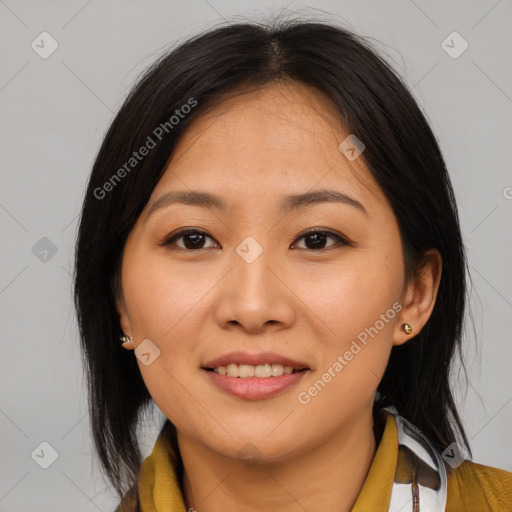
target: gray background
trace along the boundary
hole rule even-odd
[[[0,511],[112,511],[118,501],[100,475],[92,451],[84,386],[71,293],[72,254],[78,214],[88,173],[104,132],[138,74],[175,42],[238,15],[261,19],[283,8],[300,13],[309,4],[293,1],[190,0],[186,2],[73,0],[48,2],[0,0],[1,65],[0,69],[1,155],[0,223],[2,236],[0,291],[2,355],[0,363],[0,424],[1,428]],[[512,311],[511,235],[512,187],[510,156],[512,97],[512,67],[510,62],[512,9],[511,0],[447,2],[441,1],[338,1],[318,1],[306,12],[327,20],[334,19],[357,32],[372,38],[409,84],[437,134],[454,182],[473,280],[472,302],[477,338],[469,330],[465,347],[470,379],[466,397],[461,386],[458,398],[477,462],[512,471],[512,378],[512,343],[510,338]],[[42,469],[30,455],[46,440],[59,454],[49,469]],[[30,45],[46,30],[60,46],[45,60]],[[452,58],[441,45],[456,30],[470,45],[458,58]],[[148,454],[163,416],[157,408],[141,431]],[[461,41],[450,43],[457,51]]]

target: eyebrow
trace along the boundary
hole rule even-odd
[[[321,203],[332,202],[346,204],[356,208],[368,216],[367,211],[361,203],[355,199],[339,191],[331,189],[321,189],[300,194],[285,196],[280,205],[280,213],[286,214],[292,211],[312,206]],[[188,191],[169,191],[153,202],[147,214],[146,219],[157,210],[168,206],[172,204],[180,204],[196,206],[206,208],[213,208],[222,211],[227,211],[227,205],[223,199],[219,196],[211,193],[190,190]]]

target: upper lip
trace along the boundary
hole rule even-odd
[[[280,364],[291,367],[297,370],[308,368],[307,364],[283,356],[278,354],[269,352],[257,354],[251,354],[243,352],[234,352],[217,357],[207,362],[202,368],[217,368],[220,366],[226,366],[229,364],[243,364],[256,366],[266,364]]]

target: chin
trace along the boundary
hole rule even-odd
[[[272,439],[265,434],[257,435],[252,432],[232,432],[233,437],[217,439],[210,436],[202,441],[209,449],[227,458],[238,460],[244,465],[248,467],[265,464],[279,463],[287,460],[303,451],[305,447],[298,446],[296,442],[289,441],[298,439],[296,435],[289,434],[284,432],[280,436],[271,434]]]

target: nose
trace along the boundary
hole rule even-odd
[[[237,254],[234,255],[233,267],[217,290],[218,296],[214,313],[215,319],[218,325],[225,329],[232,325],[237,325],[248,333],[259,333],[271,328],[277,330],[288,327],[293,324],[296,314],[295,301],[297,300],[287,282],[289,278],[276,260],[268,251],[263,250],[259,257],[250,263]]]

